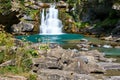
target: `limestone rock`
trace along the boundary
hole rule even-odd
[[[58,48],[54,48],[56,49],[48,50],[47,54],[48,56],[58,58],[58,59],[61,58],[61,57],[64,52],[62,51],[65,51],[61,48],[62,49]]]
[[[30,23],[20,22],[20,23],[12,25],[11,27],[13,32],[17,33],[20,32],[28,32],[33,30],[34,26],[34,25]]]
[[[4,77],[0,76],[0,80],[26,80],[28,79],[22,76],[9,75],[9,76]]]
[[[114,3],[112,7],[112,8],[116,10],[120,10],[120,4],[118,3]]]
[[[39,74],[41,75],[39,75],[37,80],[97,80],[93,77],[88,75],[82,74],[78,74],[71,71],[67,71],[55,70],[45,69],[41,69],[43,70],[39,70],[38,73]]]
[[[120,80],[120,76],[110,76],[109,78],[105,78],[104,80]]]

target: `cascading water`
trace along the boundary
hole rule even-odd
[[[42,10],[41,21],[40,30],[40,34],[48,34],[46,35],[53,34],[51,35],[61,34],[62,32],[62,27],[63,27],[62,23],[58,18],[58,9],[55,9],[55,5],[51,5],[48,11],[46,11],[46,14],[44,9]]]

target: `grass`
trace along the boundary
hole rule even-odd
[[[37,76],[33,74],[30,73],[30,72],[32,68],[32,58],[35,57],[39,57],[38,54],[39,53],[35,50],[30,48],[26,48],[30,45],[28,43],[24,42],[24,46],[20,46],[17,44],[13,42],[15,42],[13,36],[5,32],[0,32],[0,48],[4,46],[4,47],[6,47],[1,50],[0,51],[0,66],[3,62],[4,63],[7,61],[12,60],[16,61],[14,63],[14,65],[7,65],[3,67],[0,67],[0,75],[7,75],[11,74],[15,75],[28,74],[26,75],[22,75],[28,78],[28,80],[36,80],[36,78]],[[13,48],[12,50],[12,47],[16,47],[18,48],[14,50]],[[20,47],[17,47],[18,46]]]
[[[1,75],[6,74],[18,74],[23,72],[23,71],[22,67],[12,66],[6,66],[4,67],[0,67],[0,74],[3,74]]]

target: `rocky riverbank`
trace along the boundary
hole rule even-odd
[[[116,59],[112,58],[105,58],[105,55],[97,50],[89,50],[85,51],[85,50],[69,49],[65,49],[56,44],[51,44],[33,43],[35,44],[31,43],[30,42],[29,46],[23,47],[27,50],[28,49],[34,49],[37,54],[37,56],[32,58],[32,67],[30,71],[30,73],[37,75],[37,80],[80,80],[96,80],[100,79],[101,80],[111,80],[120,79],[119,74],[116,74],[119,76],[105,76],[106,72],[110,70],[119,70],[120,68],[120,63],[115,63]],[[26,80],[27,78],[21,76],[7,75],[5,76],[7,77],[2,77],[1,75],[1,80],[7,79],[12,80],[18,80],[16,79],[22,80]],[[0,64],[0,67],[4,66],[13,65],[16,64],[12,61],[11,61],[9,62],[8,62]],[[24,45],[26,44],[22,42],[18,40],[17,39],[17,44],[19,44],[19,46],[17,45],[19,47]],[[17,48],[13,47],[11,51],[13,51],[14,52]],[[87,43],[89,43],[84,41],[86,40],[82,40],[82,43],[84,42],[84,44]],[[6,48],[0,47],[2,50],[2,51]],[[84,46],[83,47],[79,47],[79,48],[83,48]],[[12,64],[10,63],[12,62]]]

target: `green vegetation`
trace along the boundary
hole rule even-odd
[[[0,0],[0,13],[4,14],[8,14],[10,10],[11,6],[11,0]]]
[[[76,22],[75,24],[78,29],[85,28],[89,26],[90,24],[87,22]]]
[[[17,66],[4,66],[6,67],[1,67],[0,70],[0,74],[18,74],[23,72],[21,67],[18,68]]]
[[[28,51],[32,56],[33,57],[38,57],[38,53],[37,50],[32,49]]]
[[[0,34],[0,46],[2,46],[7,45],[5,46],[10,47],[14,45],[14,41],[12,37],[11,39],[12,35],[9,34],[1,31]]]
[[[1,39],[0,37],[0,65],[1,65],[6,62],[8,61],[12,61],[10,64],[4,65],[0,67],[0,75],[3,74],[1,75],[6,74],[12,74],[16,75],[19,74],[21,75],[27,73],[27,75],[22,75],[28,78],[28,80],[36,80],[36,78],[37,76],[33,74],[30,74],[29,72],[32,68],[32,58],[34,57],[38,57],[38,53],[37,51],[33,49],[27,48],[25,47],[29,46],[29,44],[24,42],[24,45],[20,46],[18,44],[17,45],[13,42],[15,42],[11,35],[5,32],[1,32],[0,35]],[[17,49],[13,49],[15,46],[16,48]],[[17,46],[19,46],[18,48]]]
[[[28,78],[28,80],[37,80],[37,75],[35,74],[30,74]]]
[[[48,50],[49,49],[49,45],[47,44],[42,44],[44,45],[40,45],[39,48],[41,50]]]

